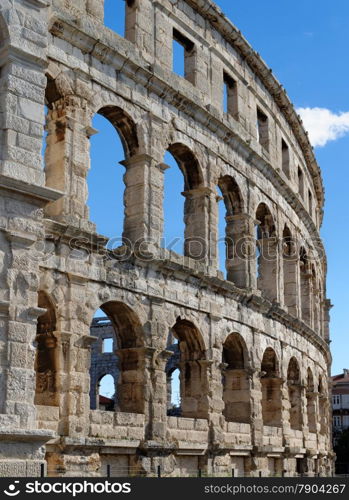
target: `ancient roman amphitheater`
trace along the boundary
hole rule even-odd
[[[215,475],[330,475],[332,468],[328,374],[330,362],[328,322],[330,305],[325,290],[326,260],[319,235],[324,198],[320,171],[301,121],[282,86],[257,53],[211,0],[120,0],[119,9],[125,11],[125,38],[104,27],[104,0],[0,0],[0,251],[0,476],[39,475],[44,463],[49,475],[66,476],[141,475],[194,475],[198,472]],[[97,234],[86,204],[90,137],[97,132],[91,125],[96,112],[108,119],[120,135],[124,148],[125,187],[123,245],[109,249],[106,239]],[[115,340],[113,352],[108,354],[118,386],[113,412],[97,402],[95,384],[90,388],[91,347],[96,340],[89,327],[99,308],[108,316]],[[183,175],[185,233],[184,256],[162,248],[164,155],[169,150]],[[223,197],[226,213],[226,274],[219,270],[217,251],[218,202]],[[180,406],[174,411],[170,406],[172,370],[180,369]],[[183,52],[184,76],[173,72],[173,44],[179,44]],[[41,154],[46,109],[47,136],[44,169]]]

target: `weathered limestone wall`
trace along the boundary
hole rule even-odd
[[[99,0],[63,1],[3,1],[0,12],[0,250],[3,256],[0,271],[0,436],[1,442],[0,475],[36,475],[45,459],[50,475],[103,475],[108,463],[116,476],[122,473],[155,474],[158,466],[168,475],[190,475],[199,468],[210,473],[246,475],[331,473],[332,463],[328,393],[329,348],[328,313],[330,304],[325,295],[326,260],[318,232],[322,218],[323,192],[320,173],[304,130],[284,92],[265,64],[211,1],[188,0],[179,2],[139,0],[126,2],[126,39],[103,27],[103,2]],[[97,235],[87,207],[87,174],[90,166],[89,139],[94,132],[91,119],[97,112],[106,117],[118,130],[125,148],[125,195],[124,246],[115,253],[104,249],[105,239]],[[117,340],[119,405],[115,413],[90,409],[91,326],[95,311],[101,307],[113,324]],[[163,225],[163,179],[167,169],[162,160],[167,149],[176,158],[185,178],[185,256],[160,248]],[[172,353],[168,340],[170,334],[178,339],[180,354],[182,417],[167,416],[168,401],[166,367]],[[221,189],[227,213],[228,279],[217,269],[217,185]],[[187,45],[187,80],[171,72],[173,29]],[[222,110],[224,71],[236,82],[238,112],[233,116]],[[48,108],[46,122],[47,135],[44,169],[41,158],[45,103]],[[263,139],[256,129],[257,117],[265,116]],[[302,168],[303,184],[299,186],[298,168]],[[198,242],[204,244],[204,254],[198,254]],[[237,412],[243,394],[244,412]],[[289,164],[285,169],[285,141]]]

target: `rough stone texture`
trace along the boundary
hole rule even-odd
[[[137,0],[126,3],[126,39],[103,27],[103,0],[2,1],[0,8],[0,394],[0,475],[36,475],[45,461],[50,475],[103,475],[109,463],[114,474],[155,474],[159,464],[166,475],[191,475],[199,468],[206,473],[247,475],[299,473],[329,475],[332,470],[328,376],[330,362],[328,321],[330,304],[325,295],[326,260],[319,236],[323,204],[321,175],[302,124],[281,86],[260,58],[210,0]],[[116,251],[108,251],[88,215],[86,178],[89,168],[89,138],[93,134],[92,117],[99,112],[119,131],[125,150],[124,245]],[[113,321],[120,369],[117,383],[118,403],[115,413],[90,409],[91,323],[98,307]],[[163,180],[166,169],[163,160],[166,149],[172,153],[184,175],[185,215],[185,256],[161,248]],[[181,382],[181,416],[168,416],[167,365],[174,352],[169,341],[173,336],[179,341]],[[217,268],[218,185],[226,206],[227,280]],[[172,41],[174,34],[186,47],[186,79],[172,73]],[[224,73],[236,83],[233,115],[222,110]],[[45,101],[48,107],[46,126],[48,132],[44,171],[41,158]]]

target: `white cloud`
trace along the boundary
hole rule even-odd
[[[297,111],[301,116],[305,128],[309,133],[309,138],[311,143],[314,147],[321,146],[325,146],[330,141],[336,140],[349,133],[349,112],[344,112],[336,114],[325,108],[319,108],[298,108]]]

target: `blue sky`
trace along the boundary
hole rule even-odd
[[[349,234],[346,230],[349,222],[348,204],[349,200],[349,97],[348,83],[349,77],[348,48],[349,4],[348,0],[300,0],[293,2],[286,0],[251,0],[247,3],[228,0],[218,0],[216,2],[273,70],[297,108],[308,108],[307,122],[313,144],[318,145],[314,150],[322,171],[326,193],[325,217],[321,233],[326,247],[328,258],[328,273],[327,292],[334,305],[331,314],[331,330],[333,361],[332,373],[340,373],[344,367],[349,368],[348,324],[349,316],[349,273],[348,256]],[[94,125],[101,133],[92,137],[91,170],[89,177],[91,217],[97,223],[98,231],[108,236],[120,236],[122,231],[123,195],[123,167],[117,163],[123,159],[122,147],[113,127],[104,119],[98,116],[94,119]],[[165,174],[165,192],[166,236],[170,238],[183,232],[183,223],[177,214],[182,211],[183,201],[178,199],[174,186],[178,186],[178,191],[183,191],[183,179],[171,156],[167,156],[164,161],[172,167]],[[122,35],[123,19],[119,12],[125,0],[106,0],[106,25]],[[114,214],[106,218],[104,214]]]

